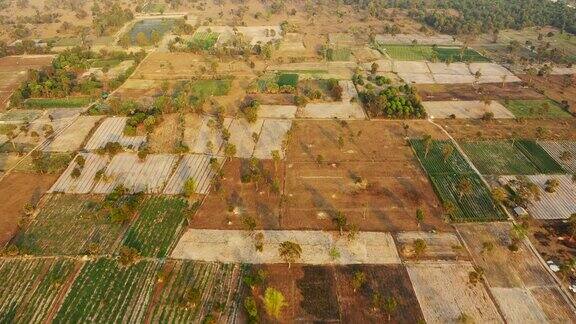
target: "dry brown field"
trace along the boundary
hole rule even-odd
[[[531,77],[527,75],[517,75],[526,82],[532,83],[534,88],[540,90],[548,97],[558,102],[567,101],[571,108],[571,112],[576,113],[576,82],[575,75],[568,76],[560,75],[551,75],[543,77]],[[566,77],[571,77],[573,81],[571,86],[567,86],[566,81]]]
[[[502,83],[484,83],[476,86],[469,84],[424,84],[415,86],[422,100],[429,101],[460,100],[478,100],[489,99],[493,100],[536,99],[541,99],[545,97],[533,89],[518,83],[509,83],[502,87]]]
[[[0,58],[0,112],[4,111],[11,95],[13,91],[17,89],[22,81],[24,81],[26,77],[28,69],[39,69],[52,63],[53,55],[31,55],[29,56],[9,56]]]

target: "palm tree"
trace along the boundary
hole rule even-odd
[[[397,300],[392,296],[389,296],[384,302],[384,309],[386,313],[388,318],[388,323],[389,321],[390,323],[392,314],[396,311],[398,304]]]
[[[425,216],[425,215],[423,210],[419,208],[416,212],[416,219],[418,224],[418,228],[420,229],[422,221],[423,223]]]
[[[274,288],[268,287],[265,292],[263,300],[264,304],[267,314],[277,319],[279,318],[283,307],[288,306],[282,293]]]
[[[282,259],[287,263],[288,263],[288,268],[290,268],[292,263],[296,262],[301,256],[302,250],[301,246],[299,244],[289,241],[285,241],[281,243],[280,242],[279,250],[279,254]]]
[[[463,178],[458,182],[457,187],[459,193],[459,197],[462,198],[465,194],[469,194],[472,190],[472,184],[468,178]]]
[[[572,213],[568,219],[568,222],[571,232],[570,240],[574,240],[573,239],[576,234],[576,213]]]
[[[454,148],[453,146],[449,144],[444,144],[446,145],[443,145],[442,149],[443,159],[445,163],[452,154],[454,150]]]
[[[274,162],[275,173],[277,172],[278,166],[280,162],[281,158],[279,150],[272,150],[271,153],[272,158]]]

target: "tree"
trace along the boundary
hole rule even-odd
[[[452,154],[454,150],[454,147],[450,144],[444,144],[442,148],[442,153],[444,162],[446,162],[448,159]]]
[[[366,281],[366,277],[364,273],[363,272],[358,270],[359,271],[355,271],[353,276],[351,284],[352,284],[353,290],[355,292],[363,286]]]
[[[274,162],[275,173],[277,173],[278,169],[278,166],[281,160],[280,151],[278,150],[272,150],[271,153],[272,158]]]
[[[379,68],[379,66],[375,61],[373,64],[372,62],[371,68],[371,72],[372,74],[376,74]]]
[[[461,198],[465,195],[470,193],[472,190],[472,185],[471,181],[467,178],[463,178],[461,179],[460,179],[457,185],[457,189],[459,193],[459,197]]]
[[[338,211],[337,211],[335,215],[332,219],[333,223],[336,225],[340,233],[340,235],[343,235],[343,232],[347,225],[347,219],[345,215],[342,212]]]
[[[432,136],[428,134],[425,134],[423,138],[425,150],[425,154],[424,157],[426,158],[431,148],[433,142],[432,140]]]
[[[512,251],[518,251],[519,245],[520,242],[527,236],[528,232],[528,228],[527,224],[514,224],[510,230],[511,244],[508,248]]]
[[[290,268],[292,263],[296,262],[301,256],[302,250],[301,246],[299,244],[289,241],[285,241],[280,244],[279,249],[279,254],[282,259],[287,263],[288,263],[288,268]]]
[[[575,235],[576,235],[576,213],[572,213],[568,219],[568,222],[571,233],[570,240],[573,240]]]
[[[549,179],[545,182],[546,188],[545,186],[545,191],[549,193],[555,193],[560,184],[558,180],[553,178],[550,179]]]
[[[571,152],[566,150],[566,151],[561,152],[560,157],[561,160],[566,162],[571,160],[573,157]]]
[[[143,32],[139,32],[136,36],[136,42],[138,45],[139,46],[143,47],[148,45],[148,39],[145,33]]]
[[[196,182],[194,178],[190,177],[185,181],[183,189],[184,190],[184,194],[188,197],[191,197],[196,191]]]
[[[389,321],[390,323],[392,314],[395,313],[398,306],[398,303],[396,299],[392,296],[386,298],[383,305],[384,310],[387,315],[388,319],[388,323]]]
[[[413,245],[414,253],[417,258],[421,256],[425,251],[427,247],[427,246],[426,242],[422,239],[415,239]]]
[[[496,187],[491,190],[492,199],[493,198],[496,202],[501,203],[502,203],[508,200],[508,194],[504,188],[500,187]]]
[[[230,158],[235,156],[237,151],[235,145],[230,143],[227,143],[225,147],[224,152],[226,156],[226,157]]]
[[[423,210],[419,208],[416,212],[416,218],[418,225],[419,230],[421,225],[425,218],[425,214]]]
[[[268,287],[265,292],[263,300],[264,302],[265,309],[268,315],[275,318],[275,319],[279,319],[282,311],[282,307],[288,306],[282,293],[274,288]]]
[[[151,33],[150,41],[153,45],[157,45],[160,41],[160,35],[158,31],[154,30]]]
[[[120,248],[119,259],[119,263],[124,266],[127,266],[134,263],[138,260],[139,256],[139,251],[131,247],[123,246]]]

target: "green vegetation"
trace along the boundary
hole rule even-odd
[[[93,18],[93,28],[97,35],[97,36],[110,35],[122,27],[126,23],[132,20],[134,16],[129,8],[123,9],[122,8],[119,3],[108,4],[107,2],[102,9],[98,2],[93,4],[92,9],[91,7]]]
[[[211,96],[223,96],[229,93],[231,86],[231,79],[215,79],[213,80],[200,80],[192,82],[190,86],[191,94],[196,97],[201,98],[205,98]]]
[[[359,92],[359,97],[370,117],[380,117],[393,119],[422,118],[426,118],[426,112],[417,95],[415,88],[406,84],[398,87],[391,86],[377,92],[375,89],[366,90]],[[362,79],[354,78],[354,81],[357,83]]]
[[[46,320],[58,296],[62,291],[66,282],[74,272],[75,261],[67,259],[52,259],[48,258],[34,259],[0,259],[0,276],[3,280],[0,286],[0,323],[39,323]]]
[[[298,83],[299,77],[299,75],[294,73],[280,73],[282,74],[278,74],[277,81],[278,86],[280,87],[287,86],[296,87]]]
[[[29,108],[43,109],[52,108],[72,108],[83,107],[87,105],[93,101],[93,99],[89,97],[68,97],[66,98],[29,98],[24,101],[24,107]]]
[[[536,142],[528,140],[517,140],[513,142],[507,141],[494,141],[464,142],[460,144],[462,148],[482,174],[501,175],[527,175],[544,173],[546,174],[563,173],[562,167],[552,159]]]
[[[493,202],[490,191],[484,185],[482,181],[450,141],[433,141],[430,136],[420,140],[409,140],[419,160],[429,176],[434,188],[443,204],[445,212],[452,221],[478,221],[499,220],[507,218],[501,209]]]
[[[376,44],[375,47],[380,51],[389,55],[393,59],[407,61],[423,61],[425,60],[434,62],[438,61],[445,62],[488,62],[489,60],[472,49],[468,48],[450,47],[441,47],[425,45],[390,45]]]
[[[187,203],[185,199],[177,198],[153,197],[144,201],[138,208],[138,217],[129,228],[124,238],[123,245],[138,250],[141,256],[152,257],[166,257],[178,239],[186,218]]]
[[[192,38],[187,44],[187,46],[190,50],[195,51],[208,50],[214,47],[219,37],[219,33],[207,31],[208,32],[196,32]]]
[[[102,258],[97,260],[86,263],[70,289],[55,317],[53,322],[72,322],[76,323],[85,322],[111,323],[128,322],[132,323],[143,322],[146,311],[158,273],[161,267],[161,263],[157,261],[137,261],[131,265],[122,266],[114,259]]]
[[[553,101],[548,99],[542,100],[506,100],[502,103],[517,117],[524,118],[572,118],[571,114],[564,110],[557,104]]]
[[[338,47],[336,48],[330,48],[326,49],[326,52],[325,57],[330,61],[350,61],[351,53],[351,52],[350,48],[344,48]]]
[[[219,311],[225,317],[232,309],[228,307],[228,298],[230,293],[234,296],[238,286],[233,279],[238,275],[237,266],[232,264],[197,262],[187,261],[172,262],[175,269],[162,278],[165,283],[159,293],[159,300],[154,305],[150,314],[152,323],[172,322],[177,323],[201,323],[204,315]]]
[[[118,239],[122,235],[124,227],[122,223],[118,222],[111,218],[111,209],[105,207],[101,199],[71,195],[60,195],[49,198],[34,220],[26,230],[17,236],[14,242],[19,251],[23,253],[41,255],[70,255],[93,254],[111,254],[115,251]]]
[[[175,19],[144,19],[135,23],[131,30],[120,39],[119,42],[121,46],[137,45],[142,46],[154,45],[158,43],[164,34],[172,29],[175,23]]]

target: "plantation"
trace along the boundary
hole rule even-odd
[[[326,50],[326,58],[330,61],[350,61],[351,56],[351,52],[350,48],[344,47],[338,47],[334,48],[330,48]]]
[[[198,98],[205,98],[211,96],[223,96],[229,93],[231,86],[231,79],[218,79],[214,80],[201,80],[193,82],[190,86],[192,95]]]
[[[110,212],[103,207],[101,199],[71,195],[56,195],[49,198],[41,210],[27,229],[17,237],[14,243],[22,253],[45,255],[109,254],[114,252],[117,242],[123,231],[123,224],[114,222],[109,217]]]
[[[294,73],[282,73],[277,76],[277,83],[279,87],[286,86],[296,87],[298,85],[299,75]]]
[[[425,61],[458,62],[489,62],[489,60],[472,49],[468,48],[464,49],[456,47],[439,47],[424,45],[388,45],[378,44],[374,46],[380,51],[390,56],[393,60],[408,61]]]
[[[153,197],[142,202],[138,209],[139,216],[132,224],[128,230],[123,241],[123,245],[136,249],[142,256],[162,258],[167,256],[179,237],[186,218],[187,203],[184,199],[178,198]]]
[[[122,266],[114,259],[102,258],[85,264],[69,291],[54,319],[56,323],[69,322],[73,323],[86,322],[111,323],[128,322],[132,323],[143,322],[161,263],[157,261],[139,261],[127,266]]]
[[[150,321],[156,323],[174,322],[179,323],[196,323],[210,317],[217,322],[227,322],[236,310],[239,293],[238,289],[242,273],[239,265],[229,264],[182,261],[169,261],[165,267],[167,275],[160,291],[158,299],[155,304],[151,306]]]
[[[141,20],[135,23],[131,30],[127,34],[132,45],[147,45],[148,42],[154,42],[152,35],[156,33],[160,38],[167,32],[172,29],[175,22],[173,19],[144,19],[146,20]],[[138,34],[144,35],[146,42],[144,43],[140,40]]]
[[[506,100],[502,103],[517,117],[526,118],[571,118],[572,116],[553,101],[548,99],[542,100]]]
[[[67,98],[30,98],[24,101],[24,106],[27,108],[37,109],[58,108],[72,108],[83,107],[87,105],[93,101],[93,99],[89,97],[69,97]]]
[[[492,200],[490,191],[486,187],[464,158],[449,141],[439,141],[411,140],[410,142],[415,151],[417,156],[428,175],[444,207],[444,211],[452,221],[478,221],[501,220],[506,218],[505,214]]]
[[[477,175],[473,174],[440,174],[430,175],[430,178],[439,197],[445,208],[445,212],[453,222],[503,220],[507,218],[503,212],[500,207],[493,202],[490,191],[485,186]],[[467,179],[470,186],[467,192],[459,188],[459,184],[462,183],[463,179]]]
[[[190,49],[197,50],[208,50],[214,47],[219,38],[220,34],[215,32],[205,31],[207,32],[196,32],[191,40],[189,41],[188,46]]]
[[[563,173],[562,167],[542,149],[542,147],[534,141],[526,140],[518,140],[513,142],[505,141],[462,142],[461,146],[472,161],[482,174],[505,175],[526,175],[543,173],[548,174],[559,173]]]
[[[39,323],[44,322],[49,314],[58,295],[64,287],[66,280],[70,279],[75,267],[75,262],[67,259],[4,259],[0,260],[0,276],[3,280],[0,286],[0,323]]]

